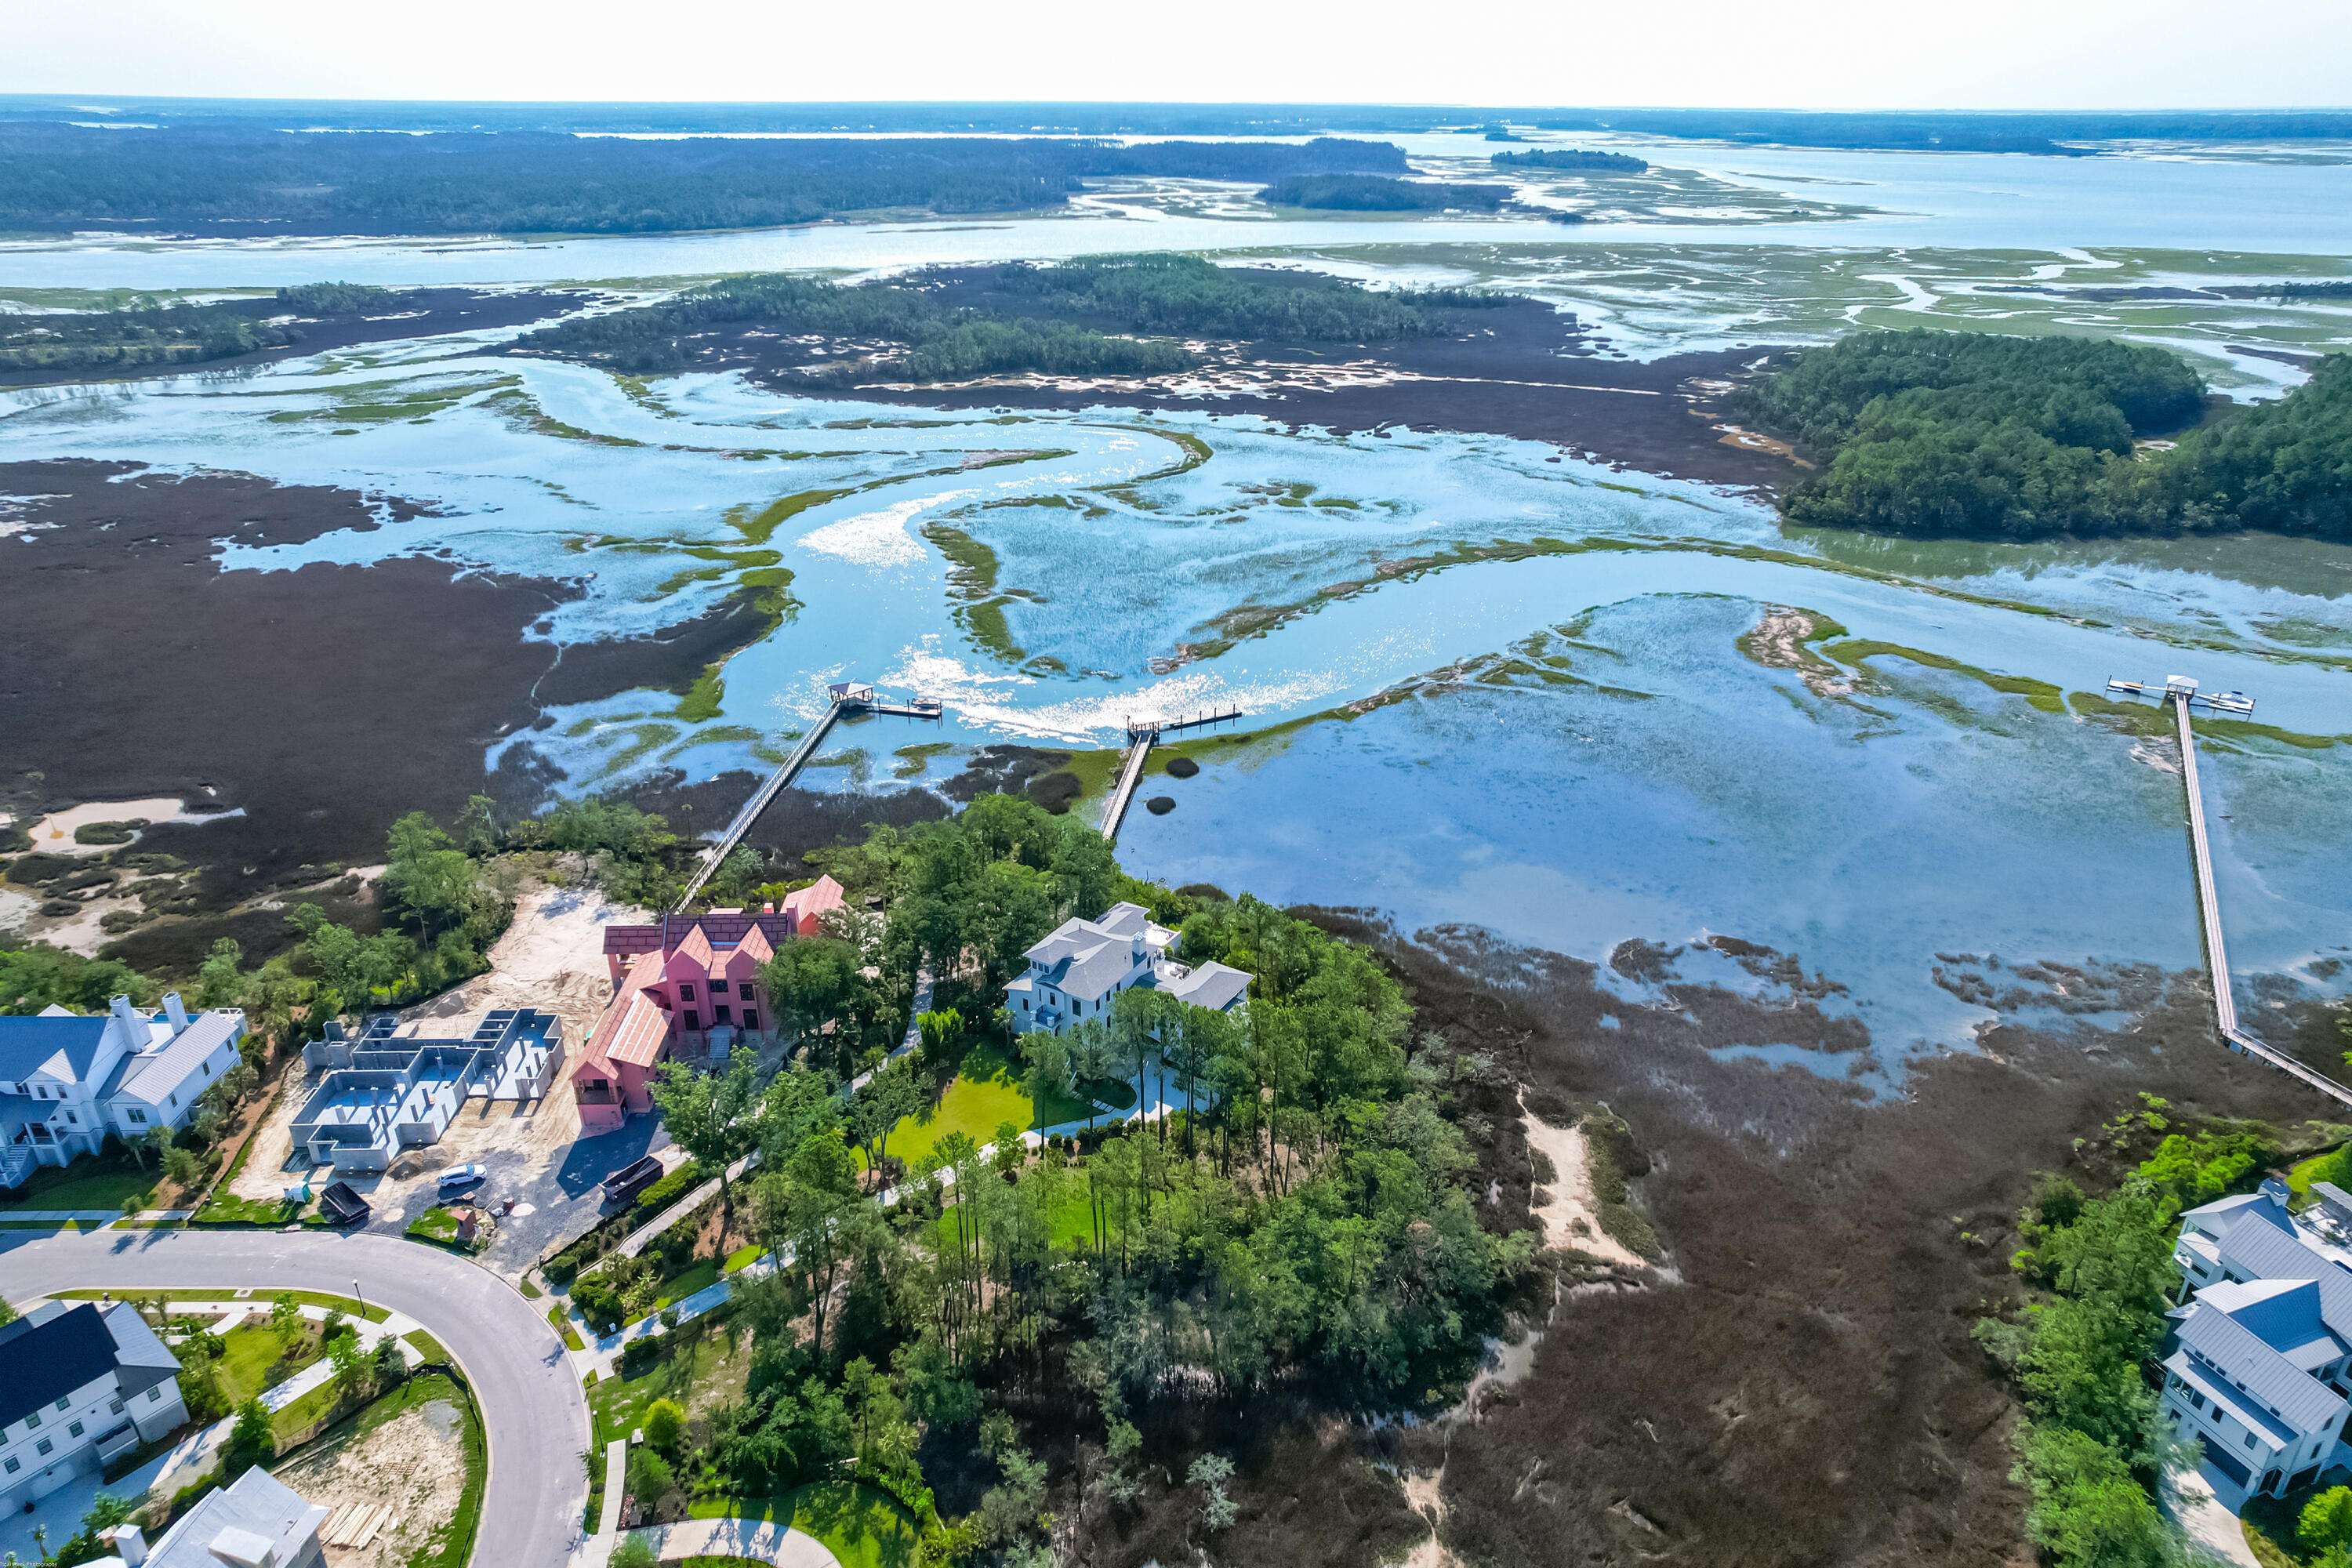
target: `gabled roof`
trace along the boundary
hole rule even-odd
[[[2256,1193],[2232,1195],[2186,1211],[2181,1216],[2184,1226],[2209,1236],[2221,1237],[2245,1217],[2258,1217],[2282,1232],[2293,1234],[2293,1224],[2285,1204],[2266,1189]]]
[[[2300,1434],[2322,1430],[2344,1407],[2347,1402],[2222,1310],[2200,1300],[2181,1321],[2177,1335],[2181,1348],[2217,1369],[2234,1386]]]
[[[650,1068],[659,1060],[667,1046],[670,1016],[642,993],[631,996],[613,1037],[602,1055],[607,1062]]]
[[[180,1363],[129,1302],[118,1302],[107,1308],[102,1315],[116,1347],[117,1370],[121,1393],[125,1398],[176,1377]]]
[[[187,1028],[159,1047],[128,1058],[120,1089],[152,1104],[163,1104],[165,1095],[179,1087],[203,1063],[242,1034],[244,1016],[237,1010],[208,1010],[192,1018]]]
[[[782,902],[782,912],[791,917],[793,934],[807,934],[814,922],[825,912],[843,907],[845,895],[840,884],[828,875],[822,875],[814,883],[788,893]]]
[[[707,971],[711,963],[713,950],[711,942],[703,926],[698,923],[684,934],[667,954],[672,964],[677,964],[682,961],[684,964]]]
[[[1161,987],[1170,995],[1198,1007],[1222,1011],[1244,996],[1255,976],[1217,961],[1207,961]]]
[[[774,949],[762,931],[756,924],[745,933],[741,941],[733,951],[727,963],[731,973],[740,969],[743,961],[753,966],[762,965],[774,957]]]
[[[2254,1279],[2313,1280],[2318,1288],[2322,1321],[2336,1335],[2352,1343],[2352,1274],[2293,1233],[2280,1233],[2258,1216],[2249,1215],[2229,1229],[2217,1245],[2217,1258],[2226,1270]]]
[[[238,1568],[238,1564],[264,1561],[278,1564],[292,1563],[303,1556],[312,1537],[328,1516],[328,1509],[312,1503],[257,1466],[244,1472],[236,1480],[203,1497],[148,1550],[149,1568]]]
[[[119,1345],[106,1318],[96,1305],[86,1302],[52,1314],[20,1319],[0,1328],[0,1426],[12,1424],[116,1370]]]
[[[15,1082],[42,1072],[73,1082],[85,1081],[108,1029],[110,1015],[84,1016],[47,1012],[37,1016],[0,1016],[0,1080]]]

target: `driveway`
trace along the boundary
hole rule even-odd
[[[470,1382],[488,1441],[488,1476],[472,1561],[500,1568],[561,1568],[580,1536],[588,1483],[581,1457],[591,1442],[587,1405],[561,1342],[540,1312],[496,1275],[434,1248],[371,1235],[183,1230],[98,1232],[0,1245],[0,1277],[11,1300],[27,1300],[69,1289],[255,1288],[357,1291],[362,1299],[415,1318],[446,1348]]]

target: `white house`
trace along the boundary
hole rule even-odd
[[[323,1561],[321,1530],[330,1510],[311,1503],[257,1466],[198,1500],[153,1543],[148,1543],[139,1527],[125,1524],[105,1533],[116,1554],[97,1560],[90,1568],[318,1568]]]
[[[82,1153],[98,1152],[110,1131],[131,1140],[160,1127],[177,1129],[187,1121],[200,1095],[239,1060],[237,1047],[246,1031],[242,1011],[219,1008],[191,1016],[176,992],[165,994],[163,1011],[151,1016],[134,1008],[126,996],[113,997],[109,1014],[82,1016],[53,1005],[36,1016],[0,1016],[0,1187],[20,1185],[37,1163],[62,1166]]]
[[[2174,1310],[2173,1348],[2166,1359],[2162,1407],[2178,1434],[2199,1443],[2208,1477],[2232,1503],[2252,1492],[2279,1496],[2352,1456],[2338,1453],[2352,1397],[2352,1196],[2324,1182],[2314,1188],[2320,1201],[2302,1215],[2289,1213],[2287,1187],[2273,1177],[2253,1194],[2227,1198],[2186,1212],[2173,1256],[2183,1272],[2184,1304]]]
[[[1252,975],[1215,961],[1190,967],[1167,956],[1176,933],[1151,921],[1147,910],[1134,903],[1116,903],[1096,921],[1069,919],[1025,952],[1028,969],[1006,986],[1006,1005],[1017,1031],[1062,1030],[1077,1021],[1106,1016],[1116,994],[1139,985],[1154,987],[1193,1005],[1228,1013],[1244,1008]]]
[[[184,1424],[189,1417],[176,1382],[178,1363],[131,1305],[48,1302],[0,1329],[0,1512],[14,1513],[42,1496]]]

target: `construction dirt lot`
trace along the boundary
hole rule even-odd
[[[402,1015],[402,1036],[467,1035],[484,1013],[501,1007],[534,1007],[557,1014],[562,1024],[565,1066],[557,1069],[555,1092],[538,1103],[470,1099],[438,1142],[403,1152],[381,1176],[348,1178],[374,1208],[373,1227],[398,1231],[437,1201],[432,1177],[451,1165],[473,1163],[486,1166],[488,1178],[469,1194],[496,1221],[487,1261],[502,1272],[517,1276],[566,1232],[583,1229],[596,1213],[598,1180],[642,1152],[656,1136],[650,1118],[634,1118],[622,1131],[584,1141],[564,1076],[593,1032],[611,989],[602,952],[606,924],[648,919],[643,910],[612,902],[593,888],[531,886],[520,896],[512,923],[490,950],[488,972]],[[290,1124],[316,1082],[297,1061],[231,1190],[237,1195],[268,1200],[301,1178],[302,1167],[290,1168]],[[331,1178],[323,1168],[312,1173],[314,1188]]]
[[[324,1446],[279,1471],[278,1477],[309,1501],[330,1510],[321,1531],[327,1568],[403,1568],[425,1548],[433,1532],[451,1520],[463,1491],[465,1470],[461,1412],[447,1401],[434,1400],[398,1414],[373,1429]]]

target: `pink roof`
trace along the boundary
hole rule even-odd
[[[741,942],[728,956],[726,967],[730,976],[741,974],[764,963],[774,956],[774,951],[764,932],[754,925],[745,934]]]
[[[808,934],[813,931],[816,921],[825,912],[841,908],[844,903],[844,889],[834,879],[825,874],[809,886],[790,892],[782,902],[782,910],[793,918],[793,928],[795,934]]]
[[[651,1057],[644,1056],[639,1035],[645,1024],[639,1012],[651,1014],[660,1031],[660,1040],[667,1037],[667,1015],[643,992],[646,985],[660,978],[661,958],[657,952],[646,952],[635,959],[605,1011],[572,1073],[590,1069],[608,1074],[614,1060],[647,1067],[659,1057],[658,1047]]]
[[[607,1045],[604,1054],[608,1061],[650,1068],[662,1058],[669,1037],[669,1016],[640,992],[630,997],[614,1037]]]

